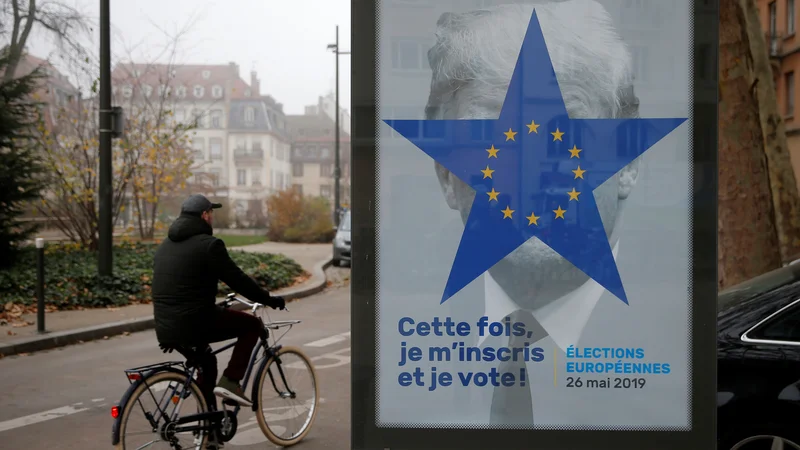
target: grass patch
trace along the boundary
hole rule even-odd
[[[267,241],[266,236],[255,235],[251,236],[245,235],[216,235],[214,236],[224,241],[227,248],[233,247],[257,244],[262,243]]]

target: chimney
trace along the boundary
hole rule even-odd
[[[233,78],[237,78],[240,76],[239,71],[239,65],[234,62],[229,62],[229,69]]]
[[[254,97],[260,97],[260,89],[259,80],[257,76],[257,72],[254,70],[252,71],[251,72],[251,96]]]

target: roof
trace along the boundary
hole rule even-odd
[[[250,87],[239,75],[239,67],[234,62],[226,65],[198,65],[194,64],[178,65],[155,64],[123,63],[117,65],[112,72],[112,83],[118,86],[128,83],[134,86],[145,85],[155,88],[166,83],[174,89],[181,86],[185,86],[187,90],[186,96],[193,99],[215,99],[213,92],[213,87],[221,87],[224,93],[227,81],[231,83],[230,99],[247,98]],[[198,96],[194,91],[195,86],[203,87],[202,94]]]
[[[239,99],[231,101],[228,122],[228,130],[234,132],[239,131],[270,132],[288,139],[290,134],[286,128],[286,117],[282,110],[272,97],[266,96],[252,99]],[[253,116],[251,121],[246,120],[246,114],[248,109],[252,110]]]
[[[289,131],[295,142],[333,142],[335,139],[335,121],[325,114],[309,114],[307,115],[287,115],[286,117]],[[340,129],[340,142],[349,142],[350,138],[349,134]]]
[[[41,67],[44,71],[49,83],[71,94],[77,92],[77,90],[65,75],[60,72],[56,67],[47,60],[28,54],[22,57],[16,70],[15,77],[20,77],[28,74],[38,67]]]

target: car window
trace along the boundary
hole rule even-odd
[[[800,343],[800,303],[795,303],[793,306],[782,312],[761,326],[749,333],[748,337],[752,339],[782,341],[787,341]]]
[[[348,211],[348,213],[344,214],[340,223],[340,228],[338,228],[342,231],[350,231],[351,227],[351,215]]]

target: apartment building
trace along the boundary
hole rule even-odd
[[[232,62],[226,65],[191,65],[119,64],[112,72],[112,89],[116,105],[142,102],[165,101],[174,113],[173,120],[180,123],[193,122],[196,126],[190,137],[195,159],[189,190],[222,199],[227,202],[229,217],[246,226],[264,217],[265,211],[265,200],[273,191],[288,186],[289,162],[276,158],[288,152],[289,138],[283,129],[285,122],[282,106],[271,97],[261,95],[257,72],[251,72],[250,83],[241,78],[239,65]],[[263,149],[276,149],[269,152]]]
[[[336,103],[335,92],[330,92],[324,96],[319,96],[318,101],[316,105],[310,105],[305,107],[305,114],[308,115],[325,114],[333,120],[335,117]],[[351,116],[347,109],[340,107],[339,108],[339,113],[340,129],[346,133],[351,135]]]
[[[800,73],[800,39],[797,35],[796,0],[757,0],[762,28],[765,32],[765,36],[772,65],[778,105],[781,114],[785,123],[787,142],[795,175],[800,173],[800,117],[795,117],[796,93],[796,83],[797,77]],[[797,181],[800,187],[800,176]]]
[[[335,139],[335,122],[330,116],[318,110],[307,110],[308,114],[287,116],[287,122],[292,139],[291,152],[292,186],[303,194],[309,196],[320,196],[329,200],[332,208],[334,208]],[[351,166],[350,137],[348,133],[340,130],[340,205],[345,206],[350,205],[350,178]]]

